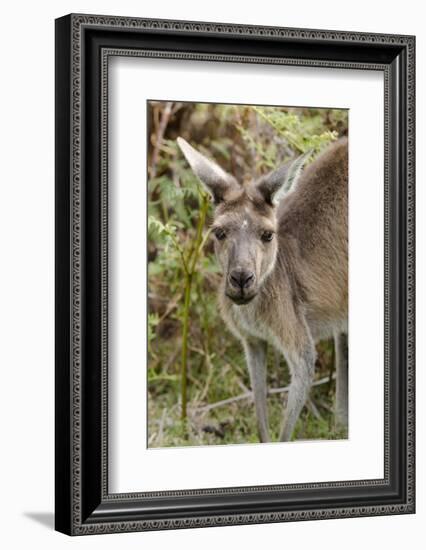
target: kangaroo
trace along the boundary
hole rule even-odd
[[[178,138],[178,144],[193,171],[211,195],[215,205],[212,231],[215,241],[215,253],[223,272],[219,292],[221,314],[229,328],[242,343],[250,376],[260,441],[270,442],[267,408],[266,359],[267,344],[272,345],[282,353],[289,367],[291,380],[280,436],[281,441],[290,441],[297,420],[308,398],[313,379],[316,356],[315,341],[334,336],[336,367],[336,398],[335,409],[336,423],[346,427],[348,419],[348,371],[347,348],[348,288],[348,201],[347,197],[348,175],[348,142],[346,137],[333,143],[315,160],[303,170],[309,153],[244,186],[214,162],[197,151],[182,138]]]

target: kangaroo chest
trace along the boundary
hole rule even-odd
[[[262,339],[269,342],[274,343],[275,339],[276,338],[271,329],[269,323],[267,324],[256,306],[256,303],[252,303],[245,306],[241,306],[233,305],[231,308],[231,315],[232,321],[239,333],[244,336],[249,336]]]

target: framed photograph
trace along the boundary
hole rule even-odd
[[[71,14],[56,21],[56,529],[74,535],[415,513],[414,387],[414,333],[415,37],[405,36]]]

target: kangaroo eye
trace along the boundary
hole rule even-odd
[[[262,235],[261,236],[262,241],[267,242],[268,242],[272,241],[273,237],[273,232],[271,231],[263,231]]]
[[[226,237],[226,233],[223,229],[219,228],[218,228],[214,230],[214,234],[217,239],[220,240],[224,240]]]

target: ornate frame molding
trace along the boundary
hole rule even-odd
[[[366,516],[414,512],[414,188],[415,80],[414,37],[315,30],[83,15],[71,15],[57,20],[57,171],[56,176],[57,216],[69,215],[69,225],[57,219],[57,244],[66,250],[57,251],[57,348],[56,370],[57,460],[57,529],[75,535],[131,531]],[[116,55],[177,59],[294,65],[383,71],[385,80],[385,410],[385,475],[383,480],[371,480],[273,486],[148,493],[108,494],[107,451],[108,355],[107,351],[108,279],[107,207],[108,193],[107,151],[108,95],[108,58]],[[139,514],[131,516],[123,511],[128,506],[135,508],[143,499],[233,495],[241,498],[252,493],[289,493],[324,490],[333,491],[392,486],[395,482],[392,439],[404,438],[406,468],[399,472],[399,495],[377,504],[317,506],[308,503],[305,510],[289,509],[271,510],[261,508],[245,513],[190,514],[175,518],[172,514],[153,518],[141,509]],[[91,107],[98,100],[89,98],[92,92],[87,70],[97,62],[100,91],[100,118],[92,127],[99,133],[99,212],[95,217],[99,227],[100,247],[98,260],[99,270],[99,328],[99,409],[96,415],[96,432],[99,436],[99,449],[96,453],[95,465],[85,465],[86,455],[90,453],[84,429],[88,414],[85,408],[88,392],[86,379],[88,338],[85,329],[89,248],[87,232],[94,229],[87,214],[85,200],[89,178],[86,152],[89,142],[86,134]],[[299,44],[307,49],[314,44],[324,44],[324,57],[265,55],[219,53],[123,46],[112,43],[90,45],[89,34],[96,43],[96,32],[105,30],[134,39],[138,34],[145,39],[160,35],[191,39],[198,36],[229,37],[241,44],[258,38],[266,42]],[[404,425],[397,434],[393,429],[392,412],[397,394],[405,411]],[[398,394],[390,364],[397,356],[402,363],[397,374],[403,377],[404,397]],[[398,136],[394,114],[398,101],[407,107],[402,134]],[[356,61],[357,47],[367,44],[385,61],[366,58]],[[394,345],[391,336],[395,321],[406,341]],[[392,271],[395,254],[402,257],[396,280]],[[348,59],[333,58],[333,49],[348,52]],[[394,295],[396,287],[403,310],[395,311]],[[396,184],[401,201],[396,205],[393,188]],[[88,481],[88,472],[98,474],[96,482]],[[61,309],[66,300],[69,305],[66,313]],[[64,391],[68,391],[69,399],[63,402]],[[396,167],[393,158],[399,150]]]

